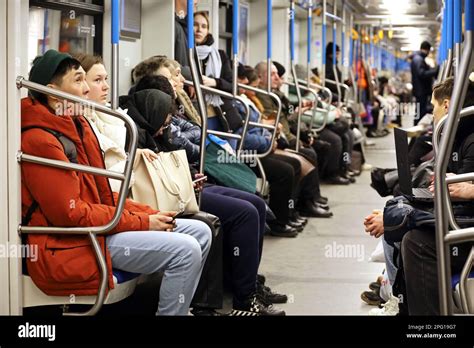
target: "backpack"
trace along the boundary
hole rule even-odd
[[[77,157],[77,150],[74,142],[63,134],[57,131],[48,128],[32,126],[30,127],[22,128],[22,133],[32,129],[41,129],[55,136],[62,146],[63,146],[64,152],[70,162],[73,163],[78,164]],[[39,206],[37,201],[33,200],[33,202],[28,209],[26,215],[22,219],[22,225],[24,226],[28,225],[31,219],[34,212]]]

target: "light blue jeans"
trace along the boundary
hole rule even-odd
[[[393,247],[386,242],[383,238],[382,241],[384,252],[385,260],[387,275],[391,285],[393,285],[394,284],[398,268],[393,259],[394,251],[394,247]],[[399,243],[395,243],[395,245],[399,250]]]
[[[195,220],[177,219],[174,232],[154,231],[138,231],[118,233],[107,237],[107,246],[110,252],[113,267],[124,271],[143,274],[151,274],[157,272],[164,271],[160,291],[157,315],[187,315],[192,298],[199,282],[202,270],[211,246],[212,237],[210,228],[203,222]]]

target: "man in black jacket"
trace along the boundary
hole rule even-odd
[[[433,228],[418,228],[407,233],[403,238],[401,249],[403,273],[401,277],[396,277],[401,281],[397,284],[401,290],[406,287],[405,304],[410,315],[439,315],[439,305],[437,259],[435,235]],[[473,117],[466,117],[461,120],[457,131],[450,163],[448,167],[448,171],[458,174],[474,172],[474,122]],[[434,108],[434,120],[437,124],[442,117],[447,114],[454,86],[454,78],[448,79],[434,87],[432,101]],[[453,274],[460,273],[474,242],[468,242],[461,244],[455,244],[451,246],[451,268]],[[472,183],[449,184],[449,191],[451,198],[464,199],[474,203],[474,191]],[[472,106],[474,102],[474,83],[470,82],[463,107],[466,108]],[[464,206],[462,215],[473,216],[474,212],[472,203]],[[434,186],[429,187],[434,192]]]
[[[414,54],[411,64],[411,68],[413,89],[413,95],[415,96],[419,112],[415,118],[415,126],[419,121],[427,112],[427,109],[432,90],[434,80],[438,73],[439,68],[432,68],[426,63],[425,58],[429,55],[431,48],[431,44],[425,40],[420,47],[420,51]]]

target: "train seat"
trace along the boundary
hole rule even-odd
[[[468,308],[470,314],[474,314],[474,270],[469,274],[469,278],[467,284],[467,289],[469,305]],[[452,276],[452,283],[454,302],[457,308],[461,310],[460,290],[460,286],[459,286],[461,274],[456,274]]]
[[[94,305],[97,296],[77,296],[73,297],[69,296],[48,296],[37,287],[28,275],[23,275],[23,307],[31,307],[53,305],[84,304]],[[113,270],[114,290],[109,291],[105,299],[104,304],[112,304],[123,300],[133,294],[137,285],[142,278],[147,276],[115,269]]]

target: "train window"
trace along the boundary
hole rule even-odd
[[[59,51],[73,54],[80,52],[91,54],[102,54],[102,32],[103,10],[103,1],[93,0],[73,1],[54,1],[30,0],[29,21],[29,31],[28,54],[30,64],[34,58],[50,49],[55,49]]]

